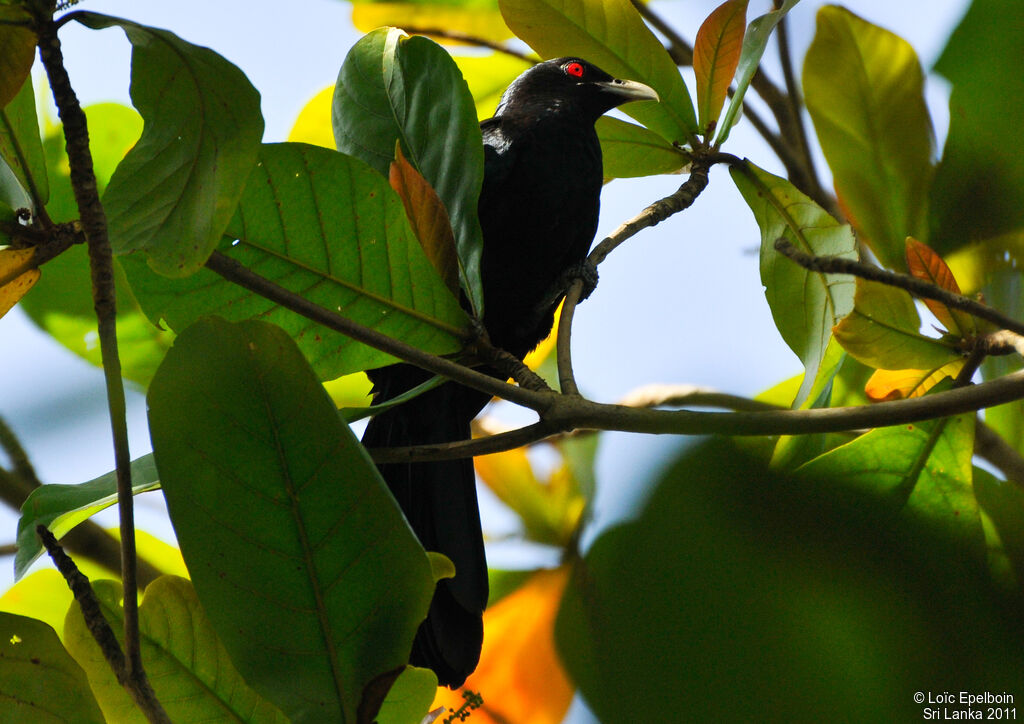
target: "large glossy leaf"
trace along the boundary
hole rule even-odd
[[[942,254],[976,240],[988,239],[1024,227],[1024,154],[1007,151],[1016,147],[1020,133],[1019,119],[1024,117],[1024,42],[1024,4],[1013,0],[974,0],[934,68],[954,84],[950,101],[950,126],[942,158],[936,173],[930,199],[931,233],[929,241]]]
[[[11,188],[0,182],[0,200],[16,209],[27,201],[35,205],[48,203],[49,193],[47,167],[39,134],[39,122],[36,112],[34,89],[30,78],[26,78],[20,89],[11,101],[0,109],[0,155],[12,171],[19,188]]]
[[[816,379],[830,339],[832,327],[853,308],[853,284],[849,278],[810,272],[780,254],[773,246],[781,237],[807,253],[856,259],[856,243],[851,229],[839,223],[786,180],[748,164],[748,171],[730,170],[733,179],[751,210],[761,230],[761,277],[776,326],[785,341],[803,362],[806,372],[795,403],[798,407],[807,398]]]
[[[117,488],[116,471],[112,471],[90,481],[76,485],[58,484],[47,484],[33,490],[22,505],[22,514],[18,522],[17,544],[18,548],[15,558],[15,579],[20,578],[44,551],[36,532],[37,525],[46,525],[58,540],[80,523],[117,502]],[[148,454],[132,461],[131,467],[133,495],[157,489],[160,483],[152,456]]]
[[[415,346],[440,354],[455,352],[462,346],[459,335],[466,324],[466,316],[431,265],[410,228],[402,203],[384,178],[357,159],[314,146],[290,143],[265,145],[221,250],[251,269],[311,301]],[[178,331],[205,314],[217,314],[233,320],[260,318],[279,324],[296,340],[323,380],[388,363],[394,358],[317,325],[204,269],[188,279],[171,280],[158,276],[132,256],[122,259],[135,293],[148,316]]]
[[[745,29],[745,22],[748,0],[727,0],[712,12],[700,27],[695,38],[693,64],[697,85],[697,103],[699,128],[708,129],[710,123],[717,120],[739,61]],[[713,135],[713,131],[705,135]]]
[[[264,126],[259,106],[259,94],[241,71],[214,51],[186,42],[170,32],[95,13],[79,11],[73,18],[93,29],[121,27],[133,46],[131,100],[146,121],[141,139],[118,167],[103,197],[108,216],[111,240],[115,253],[144,252],[154,270],[169,276],[185,276],[198,270],[214,250],[234,212],[258,152]]]
[[[77,245],[45,263],[45,272],[30,295],[23,300],[21,307],[36,324],[73,352],[96,366],[101,365],[101,355],[96,335],[96,318],[93,303],[87,249],[82,245]],[[146,386],[174,335],[150,323],[130,292],[121,267],[115,259],[115,279],[117,290],[117,323],[119,354],[124,377]],[[90,149],[99,191],[103,191],[120,160],[138,139],[142,129],[142,120],[132,108],[112,103],[104,103],[84,108],[89,126]],[[46,135],[43,145],[50,184],[50,200],[45,207],[51,218],[58,222],[72,221],[79,216],[71,185],[63,135],[58,126]]]
[[[139,622],[142,646],[142,660],[157,697],[172,721],[250,722],[254,724],[284,724],[288,721],[283,714],[253,691],[240,676],[206,616],[189,580],[173,576],[163,576],[148,586],[139,609]],[[90,684],[108,721],[126,724],[143,724],[147,719],[115,677],[88,629],[77,605],[72,604],[65,623],[65,639],[69,649],[88,675]],[[123,628],[122,587],[117,581],[101,580],[93,584],[103,614],[120,639]]]
[[[829,721],[837,716],[852,721],[919,721],[922,709],[912,701],[913,691],[972,690],[1013,690],[1024,675],[1024,636],[1018,612],[993,589],[986,567],[970,557],[950,559],[958,539],[946,540],[943,527],[915,529],[915,537],[857,505],[818,494],[829,480],[802,480],[773,473],[729,443],[716,441],[688,452],[667,470],[636,520],[602,532],[575,567],[555,627],[559,653],[574,682],[600,721]]]
[[[381,28],[365,36],[350,50],[338,75],[333,104],[332,121],[338,150],[360,158],[386,177],[395,155],[395,144],[400,141],[405,156],[433,187],[447,209],[455,235],[461,270],[461,282],[477,312],[482,310],[482,292],[478,278],[482,239],[477,213],[477,202],[483,178],[483,152],[482,139],[471,95],[455,63],[444,49],[423,36],[409,37],[396,28]]]
[[[188,328],[178,338],[153,381],[148,397],[150,429],[162,484],[184,557],[205,610],[235,664],[251,686],[278,706],[295,722],[353,722],[363,689],[371,679],[406,663],[415,629],[425,616],[434,586],[430,563],[367,455],[336,410],[296,346],[279,328],[260,322],[229,323],[211,317]]]
[[[102,724],[104,719],[90,690],[85,674],[64,648],[54,630],[47,624],[35,619],[8,613],[0,613],[0,665],[4,674],[0,677],[0,719],[11,724]]]
[[[641,126],[623,121],[617,118],[604,116],[597,121],[596,126],[602,149],[603,171],[605,179],[638,177],[680,172],[688,165],[690,158],[659,135]]]
[[[950,547],[951,554],[969,558],[981,567],[985,560],[985,542],[979,511],[972,484],[972,460],[974,436],[974,415],[965,415],[945,420],[931,421],[923,425],[897,426],[873,430],[804,465],[798,473],[815,479],[823,494],[847,498],[863,509],[877,515],[878,524],[901,527],[909,537],[926,537],[922,533],[937,532]]]
[[[904,239],[909,236],[926,239],[927,196],[932,174],[932,127],[923,94],[923,72],[913,48],[902,38],[868,22],[839,6],[825,6],[818,11],[816,34],[804,61],[803,80],[805,101],[833,176],[837,194],[861,241],[867,243],[884,266],[904,270]]]
[[[497,0],[443,0],[439,2],[416,0],[385,1],[373,0],[355,0],[352,4],[352,24],[365,33],[384,26],[395,26],[460,32],[476,38],[482,38],[497,42],[507,41],[512,36],[498,10]]]
[[[719,146],[726,141],[742,107],[743,99],[753,77],[757,71],[771,35],[777,25],[800,0],[784,0],[779,8],[757,18],[750,23],[745,33],[736,72],[736,90],[721,120],[718,133],[714,143]]]
[[[584,57],[616,77],[643,82],[654,88],[660,96],[661,103],[647,102],[628,104],[622,110],[670,142],[687,143],[698,132],[697,121],[690,96],[674,62],[628,0],[500,0],[500,6],[505,20],[514,33],[544,58],[574,55]]]
[[[924,337],[920,332],[920,319],[910,295],[904,290],[857,278],[854,309],[834,328],[835,337],[848,352],[864,364],[880,369],[896,370],[915,369],[937,369],[961,356],[950,341]]]

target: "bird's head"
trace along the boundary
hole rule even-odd
[[[616,79],[596,66],[580,58],[562,57],[537,64],[520,75],[503,94],[495,115],[500,116],[512,110],[532,114],[540,112],[567,112],[581,114],[594,120],[610,110],[630,101],[648,100],[659,101],[659,96],[651,87],[635,81]]]

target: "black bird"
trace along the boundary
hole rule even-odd
[[[581,58],[560,58],[538,64],[521,75],[504,92],[494,117],[481,122],[485,155],[485,172],[478,210],[484,240],[481,267],[484,298],[483,323],[493,344],[522,358],[550,333],[553,315],[571,277],[582,273],[583,263],[596,232],[603,175],[601,151],[594,124],[602,114],[628,101],[659,99],[646,84],[616,79]],[[380,465],[381,473],[424,547],[445,554],[455,563],[456,577],[439,583],[428,615],[418,632],[409,662],[435,670],[441,684],[458,687],[477,665],[482,642],[482,614],[488,598],[487,570],[471,459],[455,461]],[[362,439],[367,448],[437,443],[469,439],[471,421],[490,399],[487,395],[449,382],[372,418]],[[389,400],[431,377],[410,365],[395,365],[370,372],[376,403]]]

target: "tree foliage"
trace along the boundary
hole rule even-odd
[[[786,40],[786,14],[806,10],[790,0],[749,21],[748,0],[727,0],[698,28],[671,28],[647,5],[618,0],[484,0],[353,5],[353,21],[370,32],[349,51],[336,82],[303,111],[288,143],[262,144],[261,99],[243,72],[213,50],[133,21],[23,0],[0,3],[0,314],[18,303],[44,331],[106,371],[116,449],[123,429],[122,376],[146,387],[153,453],[81,486],[40,486],[25,499],[18,534],[17,575],[47,549],[76,595],[66,616],[1,614],[0,705],[4,721],[173,721],[429,722],[437,677],[404,664],[437,579],[458,574],[444,557],[422,550],[378,474],[373,461],[481,454],[479,476],[520,519],[524,538],[558,551],[561,567],[527,572],[494,571],[483,659],[462,696],[443,691],[435,702],[485,721],[560,722],[576,690],[602,720],[803,720],[920,718],[913,692],[1012,692],[1024,679],[1024,395],[1021,279],[1015,261],[1024,229],[1024,173],[1015,148],[1024,18],[1013,0],[974,0],[934,68],[952,83],[950,131],[937,161],[920,60],[906,40],[841,6],[818,8],[816,32],[798,79]],[[596,265],[632,236],[690,206],[723,164],[759,235],[761,279],[776,328],[805,370],[753,400],[677,386],[646,390],[612,406],[579,396],[572,368],[571,326],[582,283],[569,284],[556,339],[545,343],[503,383],[474,371],[474,363],[503,358],[475,333],[482,310],[476,206],[484,167],[477,119],[493,110],[497,93],[535,59],[570,54],[656,88],[662,100],[598,122],[607,179],[683,173],[683,184],[600,242],[589,257]],[[400,359],[538,412],[539,423],[433,451],[364,450],[347,425],[366,388],[353,375]],[[584,548],[599,430],[718,436],[691,448],[660,474],[636,519],[599,532]],[[63,68],[57,31],[72,21],[94,30],[119,26],[132,42],[131,109],[106,104],[81,112]],[[131,495],[160,488],[165,496],[190,577],[165,575],[148,584],[139,607]],[[120,581],[84,579],[53,542],[116,501],[128,574]],[[778,176],[725,147],[732,127],[746,118],[764,135],[787,172]],[[40,135],[30,67],[36,44],[64,126]],[[0,424],[9,470],[0,468],[0,484],[22,492],[38,483],[15,438]],[[778,37],[784,77],[779,85],[758,68],[772,37]],[[538,475],[522,445],[544,445],[556,462],[547,478]],[[750,90],[765,98],[775,129],[745,102]],[[10,593],[37,597],[44,583],[29,575]],[[835,194],[818,179],[815,145],[829,166]],[[491,48],[484,59],[426,37]],[[99,326],[100,350],[82,345],[83,333]],[[534,51],[523,55],[504,43],[515,35]],[[691,88],[679,68],[693,64]]]

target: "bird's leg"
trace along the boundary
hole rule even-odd
[[[579,301],[587,299],[597,286],[599,279],[597,267],[587,259],[580,262],[571,265],[563,271],[544,297],[537,309],[544,310],[556,307],[573,283],[578,280],[584,284]]]

